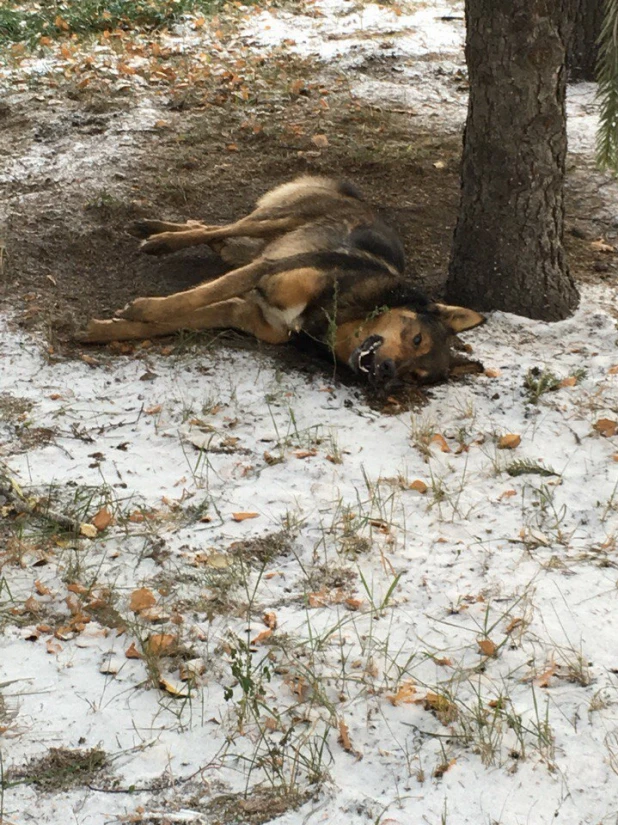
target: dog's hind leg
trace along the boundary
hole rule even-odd
[[[258,211],[234,223],[222,226],[209,226],[201,225],[182,230],[175,229],[162,232],[151,236],[141,244],[141,250],[147,254],[160,255],[167,254],[185,248],[204,244],[208,244],[212,241],[235,237],[264,238],[272,238],[291,231],[306,222],[305,218],[292,214],[280,217],[272,217],[272,213],[260,217]]]
[[[168,232],[183,232],[198,227],[206,227],[206,225],[200,221],[190,220],[184,223],[176,223],[151,219],[140,219],[130,223],[126,227],[126,231],[134,237],[141,239],[146,239],[153,235]]]
[[[142,339],[167,335],[182,329],[200,330],[204,329],[231,328],[248,333],[262,341],[273,344],[285,343],[290,336],[287,326],[271,324],[265,319],[261,309],[257,304],[242,298],[235,298],[174,316],[171,320],[153,323],[130,321],[122,319],[102,320],[92,320],[79,340],[86,343],[108,343],[114,341]]]

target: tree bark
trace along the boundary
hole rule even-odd
[[[569,80],[574,81],[594,81],[596,77],[596,66],[598,54],[598,45],[597,41],[600,34],[605,12],[605,0],[575,0],[574,21],[573,30],[568,49],[567,64]]]
[[[573,0],[466,0],[466,57],[471,87],[464,138],[460,213],[455,231],[447,288],[449,300],[481,310],[499,309],[539,319],[558,320],[566,317],[576,308],[579,295],[569,271],[563,246],[564,218],[563,190],[566,150],[566,52],[569,36]]]

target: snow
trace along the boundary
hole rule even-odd
[[[0,694],[10,713],[0,743],[5,773],[55,748],[100,748],[113,757],[109,774],[71,790],[44,793],[27,784],[12,784],[4,790],[2,816],[10,823],[211,822],[205,807],[211,797],[253,789],[267,778],[257,758],[291,785],[307,781],[290,741],[326,778],[315,798],[273,819],[279,824],[389,822],[610,825],[618,813],[616,716],[618,652],[615,640],[618,440],[598,432],[598,420],[617,418],[615,287],[584,287],[580,309],[569,320],[549,325],[497,312],[464,338],[491,373],[435,387],[427,405],[412,413],[383,416],[338,382],[282,370],[266,354],[217,347],[163,355],[156,347],[125,356],[95,350],[87,361],[49,355],[42,341],[21,331],[9,313],[2,318],[0,398],[25,399],[24,414],[1,422],[2,458],[19,484],[89,521],[104,504],[117,521],[93,540],[56,539],[25,531],[0,570]],[[438,112],[445,128],[458,128],[465,114],[465,95],[448,80],[462,65],[462,25],[460,4],[421,5],[410,13],[334,0],[312,3],[311,14],[280,10],[256,13],[242,32],[259,50],[293,39],[299,52],[357,63],[394,36],[390,53],[429,60],[408,65],[393,83],[351,75],[358,96],[418,108],[422,118]],[[206,667],[186,699],[150,684],[146,660],[125,657],[132,642],[142,651],[151,633],[170,633]],[[569,96],[571,149],[589,161],[595,129],[592,88],[581,84]],[[99,620],[53,635],[76,615],[74,583],[81,583],[118,612],[118,622]],[[259,720],[237,718],[242,705],[232,650],[249,661],[263,693]],[[283,532],[292,538],[261,566],[235,543]],[[132,152],[131,133],[156,117],[147,99],[115,129],[127,139],[100,151]],[[523,387],[533,368],[577,381],[530,400]],[[155,594],[157,621],[130,610],[131,594],[143,586]],[[37,446],[14,438],[18,422],[30,432],[48,428],[53,436]],[[509,476],[507,467],[522,459],[556,474]],[[35,173],[47,160],[43,144],[24,155],[22,168]],[[267,629],[261,616],[274,612],[278,623],[270,638],[242,647]],[[178,661],[161,658],[162,676],[178,686]],[[511,451],[498,448],[503,434],[520,434],[522,443]],[[433,73],[433,53],[447,56],[451,74]],[[280,745],[281,757],[266,754],[265,740]],[[416,479],[427,484],[424,496],[409,486]],[[321,760],[316,755],[323,735],[328,743]],[[40,615],[23,607],[34,596]],[[276,719],[281,731],[271,731],[263,720]],[[611,205],[614,189],[605,185],[602,194]],[[478,641],[495,644],[486,656]],[[258,514],[235,522],[234,513]]]

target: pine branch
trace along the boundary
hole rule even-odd
[[[597,134],[596,149],[597,163],[600,169],[618,173],[618,0],[606,0],[605,16],[599,39],[599,55],[597,67],[597,79],[598,83],[597,98],[599,105],[599,126]]]

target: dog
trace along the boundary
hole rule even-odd
[[[145,254],[161,255],[205,243],[235,268],[215,280],[169,296],[136,299],[109,320],[92,320],[80,340],[97,343],[164,336],[181,329],[235,328],[270,344],[284,344],[296,333],[303,332],[326,347],[343,363],[374,385],[387,386],[392,382],[432,383],[448,377],[453,335],[483,323],[485,318],[474,310],[432,302],[409,285],[405,277],[404,249],[396,233],[383,222],[352,185],[325,177],[303,176],[268,191],[250,214],[231,224],[219,226],[192,221],[182,224],[151,220],[136,221],[128,231],[142,239],[141,248]]]

